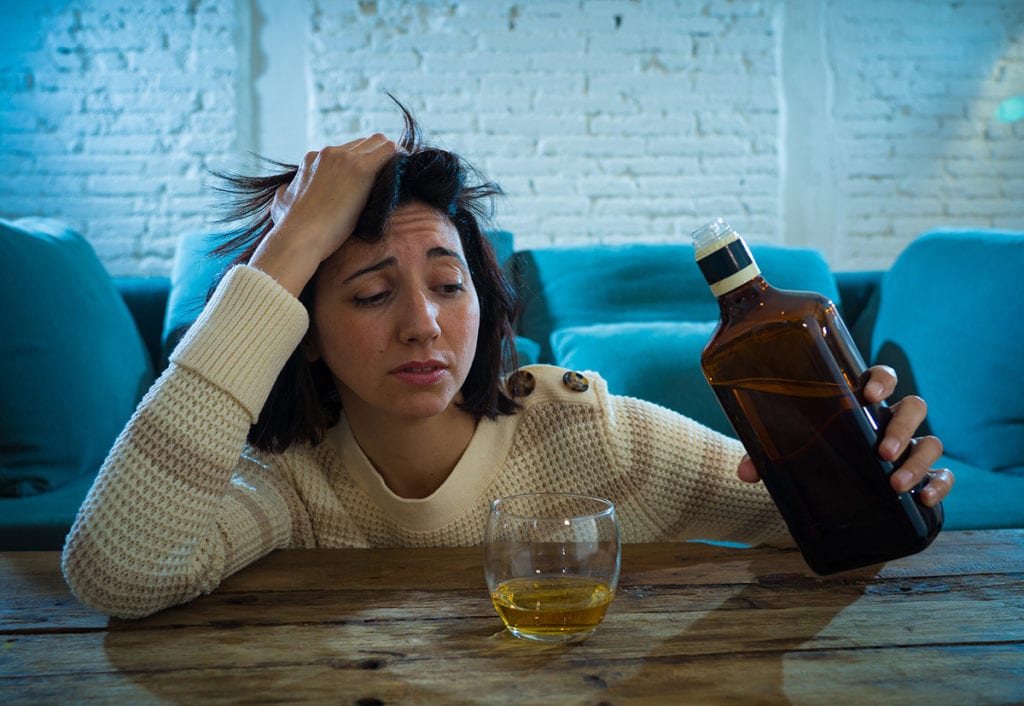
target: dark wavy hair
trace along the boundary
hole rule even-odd
[[[379,172],[352,237],[368,242],[379,242],[394,210],[413,201],[420,201],[446,215],[457,230],[480,305],[480,328],[474,360],[462,389],[460,408],[480,418],[514,413],[518,405],[502,390],[501,380],[505,373],[518,367],[512,324],[519,303],[480,224],[490,218],[493,199],[501,190],[453,152],[423,145],[419,126],[408,109],[391,96],[403,115],[405,127],[398,143],[400,150]],[[308,337],[291,355],[274,384],[256,423],[249,429],[248,442],[260,450],[280,452],[297,443],[319,444],[340,416],[341,404],[333,378],[322,360],[307,361]],[[270,210],[277,188],[295,178],[297,166],[266,159],[262,161],[283,171],[264,176],[249,176],[225,172],[215,172],[221,183],[214,188],[226,198],[225,222],[241,221],[245,223],[224,235],[224,240],[213,252],[217,255],[235,254],[232,264],[247,263],[274,225]],[[314,306],[314,277],[298,297],[311,313]]]

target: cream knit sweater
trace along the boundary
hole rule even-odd
[[[600,377],[588,372],[589,390],[574,393],[563,384],[561,370],[545,366],[529,367],[537,383],[517,414],[481,420],[467,450],[445,483],[427,499],[404,499],[390,492],[356,442],[343,418],[320,446],[297,446],[281,454],[261,454],[246,445],[246,437],[278,373],[307,330],[308,318],[303,305],[262,272],[242,265],[224,278],[202,315],[173,354],[169,366],[144,399],[112,449],[80,511],[64,550],[62,571],[79,600],[116,617],[140,617],[211,591],[227,576],[276,548],[474,545],[481,542],[489,502],[499,496],[532,491],[569,491],[607,497],[618,505],[624,542],[705,538],[747,542],[786,541],[786,529],[763,487],[739,481],[734,470],[743,451],[739,444],[669,410],[635,399],[610,395]]]

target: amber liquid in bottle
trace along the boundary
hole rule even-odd
[[[818,294],[778,290],[766,283],[741,238],[719,218],[694,233],[698,264],[719,300],[721,320],[702,356],[702,368],[725,412],[754,463],[808,565],[818,574],[827,574],[882,562],[915,553],[927,547],[942,527],[942,505],[929,508],[920,503],[919,486],[904,494],[892,490],[889,477],[899,464],[887,462],[878,457],[878,444],[890,414],[885,406],[864,404],[859,394],[867,369],[833,303]]]

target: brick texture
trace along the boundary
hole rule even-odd
[[[377,131],[394,134],[401,122],[383,93],[390,90],[414,110],[431,140],[459,151],[505,188],[494,223],[515,232],[520,248],[576,243],[688,241],[691,229],[720,214],[753,239],[820,247],[837,269],[886,267],[917,233],[945,225],[1024,229],[1024,123],[1002,124],[992,117],[1001,100],[1024,92],[1024,5],[1019,0],[955,2],[931,0],[796,0],[797,12],[780,0],[553,0],[542,2],[365,0],[354,2],[302,1],[287,5],[302,33],[281,38],[273,33],[280,0],[193,0],[188,3],[87,0],[76,3],[4,3],[0,77],[0,215],[60,217],[85,232],[112,274],[167,273],[177,235],[210,227],[209,168],[251,168],[250,150],[287,149],[269,156],[296,162],[304,149]],[[305,91],[280,91],[296,99],[275,101],[274,81],[301,81]],[[270,143],[265,126],[294,125],[295,134]]]
[[[0,55],[0,214],[7,218],[33,214],[61,219],[85,233],[110,272],[117,274],[162,274],[169,270],[176,238],[184,231],[206,228],[211,201],[205,187],[207,169],[227,167],[248,147],[239,139],[236,67],[242,56],[236,47],[236,9],[232,0],[204,0],[190,3],[114,2],[49,3],[30,0],[22,3],[4,2],[2,39],[5,49]]]

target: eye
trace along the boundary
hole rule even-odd
[[[462,281],[450,283],[441,285],[439,288],[444,295],[454,296],[461,292],[465,291],[465,287]]]
[[[383,291],[367,296],[354,296],[352,300],[354,305],[358,307],[370,307],[382,304],[386,302],[390,295],[390,291]]]

